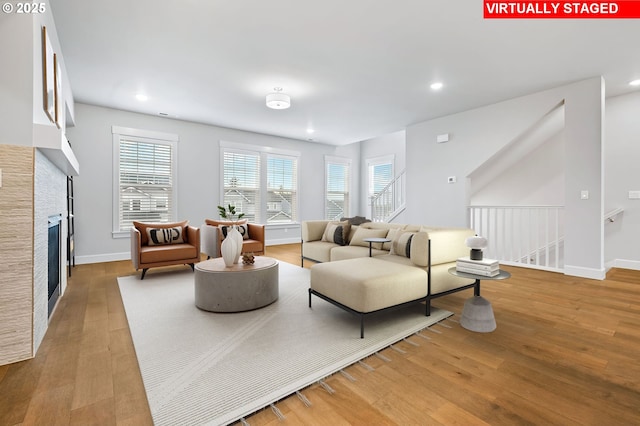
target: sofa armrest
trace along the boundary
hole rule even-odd
[[[465,242],[468,237],[475,235],[474,230],[466,228],[441,228],[439,229],[428,229],[428,235],[430,242],[430,247],[431,265],[436,265],[445,263],[454,262],[460,257],[469,256],[469,250]]]
[[[315,220],[311,221],[302,221],[301,234],[303,242],[316,241],[321,240],[327,225],[330,222],[327,220]]]
[[[131,259],[133,263],[135,270],[139,269],[140,262],[141,242],[141,238],[140,233],[138,229],[132,226],[130,230]]]
[[[187,236],[187,240],[190,245],[194,245],[196,248],[197,252],[197,256],[199,259],[200,255],[201,248],[200,237],[200,229],[196,227],[191,226],[187,226],[186,228]]]
[[[219,247],[220,243],[219,230],[217,226],[203,224],[200,229],[201,230],[200,243],[200,252],[212,258],[220,257],[220,252]]]

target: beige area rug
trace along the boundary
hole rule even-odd
[[[238,420],[379,351],[392,344],[450,316],[451,312],[433,308],[431,317],[424,316],[424,305],[417,304],[365,318],[365,339],[360,339],[358,318],[314,296],[312,310],[308,306],[309,271],[280,261],[279,300],[264,308],[244,313],[218,314],[199,310],[194,304],[194,279],[191,270],[149,273],[142,282],[137,275],[118,278],[120,288],[153,418],[156,425],[176,425],[227,424]]]

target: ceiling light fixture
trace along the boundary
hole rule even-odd
[[[289,108],[291,103],[288,95],[281,93],[283,89],[280,87],[274,87],[274,93],[271,93],[266,96],[266,106],[272,109],[285,109]]]
[[[433,90],[439,90],[443,87],[443,83],[441,82],[435,82],[430,85],[430,88]]]
[[[136,99],[139,101],[143,102],[148,100],[148,96],[140,93],[138,94],[136,94]]]
[[[312,134],[316,131],[315,130],[311,128],[307,128],[307,130],[306,130],[308,134]]]
[[[634,86],[640,86],[640,79],[635,79],[637,80],[634,80],[630,82],[629,81],[629,85]]]

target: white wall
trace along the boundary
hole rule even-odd
[[[33,78],[32,102],[33,108],[33,123],[48,125],[52,124],[45,112],[43,106],[43,91],[44,93],[42,38],[42,26],[46,27],[47,35],[52,47],[53,52],[57,54],[57,58],[60,65],[62,84],[62,95],[63,99],[62,112],[64,115],[68,110],[73,111],[73,96],[69,81],[61,45],[60,45],[54,20],[48,0],[44,1],[46,13],[40,14],[33,14],[31,30],[32,31],[33,49],[29,52],[32,56],[30,63],[34,64],[31,70]],[[17,15],[24,19],[25,15]]]
[[[361,142],[361,154],[359,160],[362,166],[359,178],[360,186],[359,188],[360,194],[358,206],[358,211],[350,216],[358,215],[367,217],[371,216],[370,206],[368,205],[367,192],[368,171],[366,165],[367,159],[391,155],[394,155],[394,172],[396,176],[406,168],[406,132],[403,130],[367,140]]]
[[[188,219],[192,225],[200,226],[206,218],[216,218],[220,192],[219,159],[219,142],[223,141],[257,145],[297,151],[301,153],[300,164],[300,220],[322,219],[324,214],[324,155],[352,158],[355,176],[359,176],[360,143],[339,147],[277,137],[105,108],[77,103],[75,107],[76,126],[68,129],[67,135],[82,167],[81,175],[75,178],[76,256],[77,263],[88,263],[129,258],[129,239],[112,239],[112,125],[177,134],[179,138],[178,147],[178,219]],[[267,229],[268,244],[300,241],[299,225],[287,228]]]
[[[472,180],[470,205],[519,206],[544,205],[564,205],[565,195],[564,180],[565,150],[563,133],[561,132],[544,142],[522,160],[513,164],[497,176],[484,187],[474,190]]]
[[[467,213],[466,209],[469,195],[466,178],[481,166],[522,135],[534,123],[538,121],[558,104],[558,93],[540,93],[440,118],[411,126],[407,130],[407,158],[408,216],[410,222],[427,224],[431,226],[467,226]],[[450,133],[450,142],[440,144],[436,143],[436,135]],[[453,184],[448,183],[448,177],[456,177],[457,182]]]
[[[437,226],[468,226],[466,207],[470,199],[467,176],[524,134],[529,128],[561,103],[565,102],[565,210],[568,224],[565,237],[565,253],[566,269],[570,274],[596,278],[604,278],[602,208],[602,124],[604,109],[604,82],[598,77],[558,88],[429,121],[411,126],[407,130],[407,188],[409,196],[407,202],[407,222]],[[443,144],[436,144],[436,135],[450,133],[450,142]],[[580,190],[590,190],[590,200],[580,200]],[[457,177],[457,184],[446,183],[449,176]]]
[[[27,146],[32,146],[32,125],[33,73],[33,51],[34,41],[32,35],[32,20],[28,15],[10,14],[0,13],[0,52],[2,52],[2,65],[0,69],[0,119],[1,126],[0,135],[0,143]]]
[[[624,212],[616,217],[614,223],[605,223],[605,259],[608,266],[615,266],[636,269],[640,270],[640,249],[637,242],[637,238],[640,234],[640,200],[628,198],[628,191],[640,191],[640,125],[640,91],[632,94],[607,99],[606,106],[606,142],[604,146],[605,164],[605,213],[618,208],[623,208]]]

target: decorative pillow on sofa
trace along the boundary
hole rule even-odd
[[[393,228],[389,229],[387,234],[386,237],[387,239],[392,240],[391,241],[384,243],[382,249],[390,251],[391,249],[392,243],[395,238],[397,234],[403,232],[401,228]]]
[[[238,232],[242,235],[243,239],[244,240],[249,239],[248,225],[245,223],[236,225],[237,227]],[[222,233],[223,237],[223,239],[226,238],[228,232],[230,231],[231,225],[219,225],[218,228]]]
[[[386,238],[388,231],[387,229],[375,229],[365,228],[361,226],[356,230],[349,244],[351,246],[358,246],[369,247],[369,242],[363,240],[366,238]],[[378,249],[382,249],[382,243],[373,243],[372,248]]]
[[[332,221],[327,224],[323,235],[320,241],[326,241],[334,243],[342,246],[347,245],[350,232],[351,226],[347,221],[340,222],[336,221]]]
[[[186,220],[181,222],[167,223],[149,223],[134,221],[132,223],[135,228],[140,232],[140,241],[142,246],[149,245],[149,234],[147,231],[148,228],[164,229],[178,227],[182,228],[182,237],[184,242],[188,242],[188,235],[186,231],[186,227],[188,226],[188,221]]]
[[[414,232],[397,232],[391,244],[390,254],[411,258],[411,241],[415,234]]]
[[[168,228],[146,228],[149,246],[184,243],[183,234],[183,228],[179,226]]]

